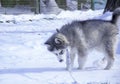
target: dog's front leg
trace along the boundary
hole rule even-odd
[[[66,66],[67,70],[71,71],[73,67],[74,63],[75,56],[75,52],[73,52],[72,48],[71,50],[67,49],[66,58]]]
[[[71,63],[70,54],[70,50],[68,48],[66,51],[66,69],[69,71],[71,71],[72,68]]]
[[[69,71],[73,70],[72,69],[71,61],[70,56],[66,56],[66,69]]]

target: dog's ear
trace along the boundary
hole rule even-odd
[[[60,33],[60,30],[58,29],[56,29],[57,33]]]
[[[69,43],[67,39],[64,35],[59,33],[60,34],[57,34],[54,40],[55,44],[60,45],[58,46],[63,45],[68,45]]]

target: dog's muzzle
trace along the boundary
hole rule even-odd
[[[60,50],[57,52],[55,52],[55,56],[56,55],[59,62],[63,62],[64,61],[62,57],[63,53],[64,55],[64,50]]]
[[[63,62],[62,56],[58,54],[54,54],[56,55],[59,62]]]
[[[63,62],[62,55],[64,54],[65,50],[63,49],[59,49],[55,47],[48,45],[47,47],[49,51],[54,53],[56,56],[59,62]]]

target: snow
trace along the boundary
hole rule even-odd
[[[94,51],[89,54],[88,60],[86,64],[86,68],[83,70],[77,70],[77,64],[75,61],[75,66],[72,72],[68,72],[65,68],[65,62],[61,63],[59,63],[56,57],[46,49],[46,47],[44,43],[55,31],[57,27],[58,29],[63,25],[69,23],[74,20],[78,20],[97,19],[101,19],[110,20],[111,18],[111,12],[105,13],[104,15],[102,14],[103,10],[98,10],[94,11],[90,10],[87,11],[62,11],[61,13],[57,15],[51,14],[40,14],[36,15],[32,14],[10,15],[8,15],[0,14],[0,66],[0,84],[120,84],[120,54],[120,43],[119,43],[116,55],[116,59],[113,68],[110,70],[103,70],[102,68],[103,66],[100,60],[104,56],[101,53]]]

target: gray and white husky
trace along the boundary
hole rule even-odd
[[[107,70],[111,68],[114,62],[115,53],[116,49],[118,36],[119,30],[118,25],[118,21],[120,13],[120,8],[117,8],[113,13],[112,18],[113,19],[109,21],[101,20],[94,20],[78,21],[74,21],[71,23],[65,25],[59,30],[48,39],[45,43],[47,46],[48,44],[48,50],[55,53],[55,54],[58,58],[61,63],[63,61],[62,56],[63,53],[64,55],[64,51],[67,50],[69,51],[69,57],[67,57],[66,62],[66,67],[68,70],[72,69],[74,61],[75,56],[77,55],[78,57],[78,65],[79,65],[78,69],[83,69],[84,65],[86,61],[87,55],[89,50],[93,49],[100,50],[104,53],[105,53],[105,57],[102,59],[106,59],[107,63],[107,64],[104,69]],[[71,60],[68,60],[69,59]]]

